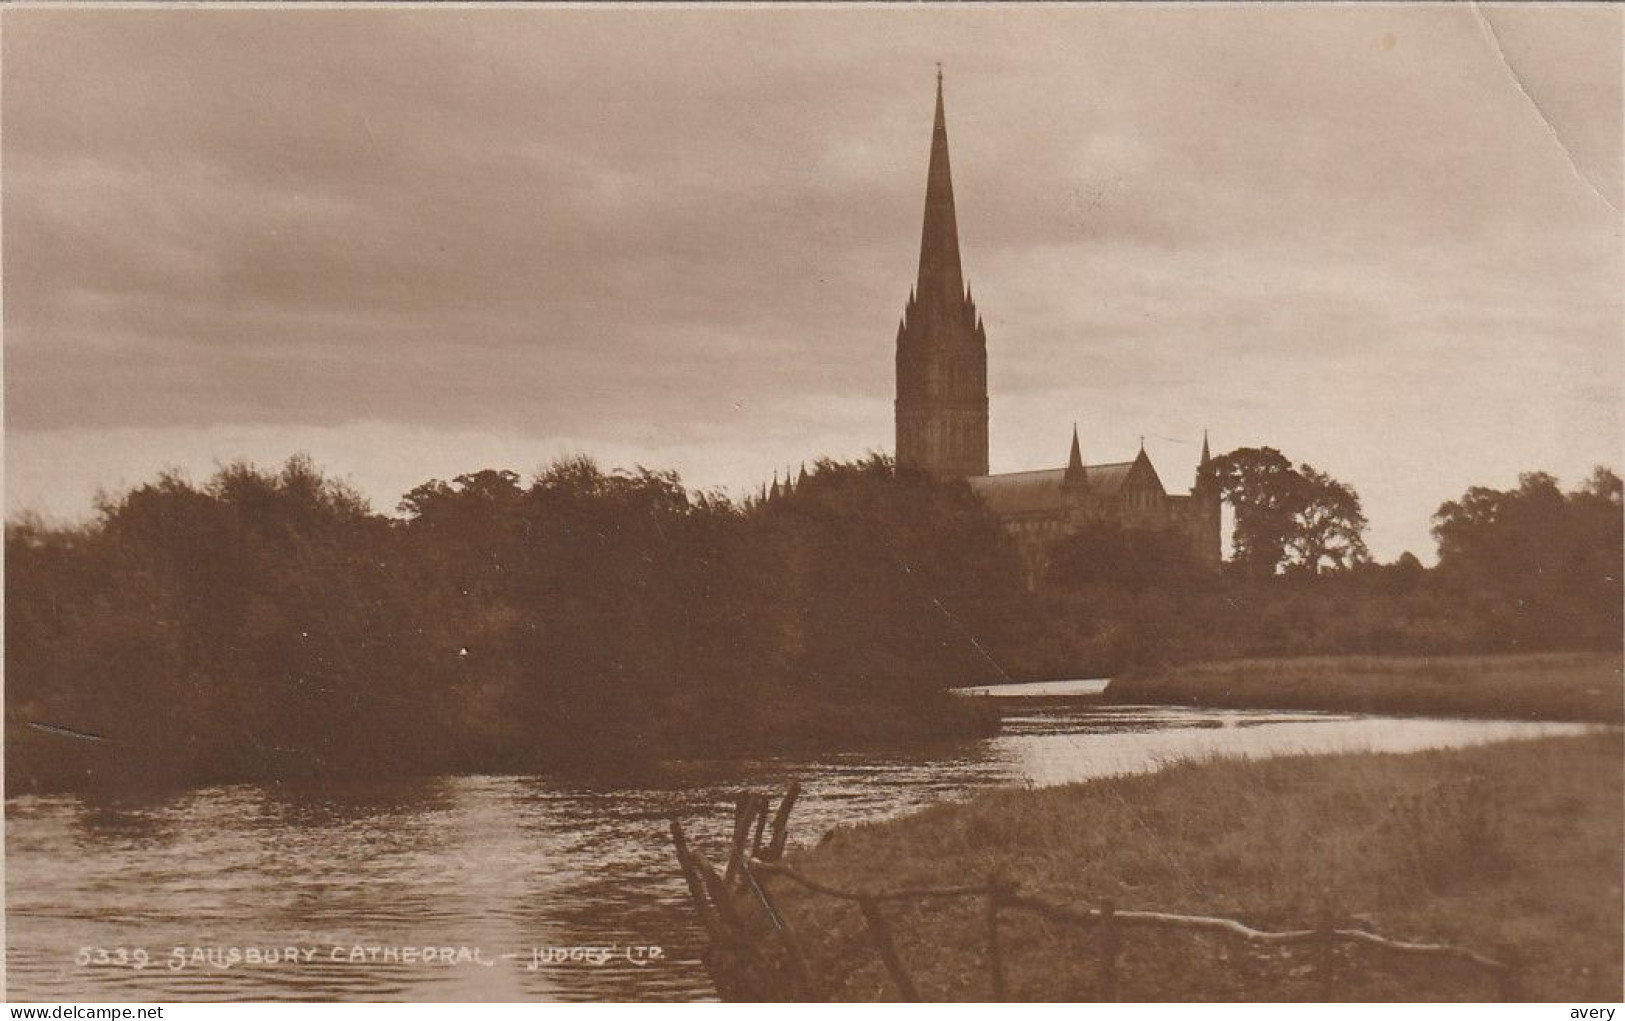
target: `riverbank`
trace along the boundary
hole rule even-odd
[[[1035,790],[1003,790],[892,821],[837,830],[786,864],[830,886],[865,891],[964,884],[997,875],[1053,903],[1223,916],[1271,930],[1314,926],[1325,909],[1340,923],[1398,938],[1445,942],[1498,953],[1517,948],[1522,998],[1617,1001],[1621,995],[1621,887],[1625,789],[1621,734],[1615,732],[1403,755],[1345,755],[1179,764],[1155,773]],[[1227,1000],[1323,999],[1313,951],[1252,948],[1236,939],[1135,930],[1124,943],[1117,988],[1122,999]],[[888,906],[893,939],[924,998],[972,1001],[990,996],[983,900]],[[774,892],[805,942],[822,986],[838,1000],[892,999],[893,989],[852,907],[777,881]],[[1010,999],[1099,999],[1098,950],[1085,935],[1008,912],[1000,935]],[[1466,966],[1433,958],[1402,959],[1375,949],[1340,950],[1333,998],[1357,1000],[1493,1000],[1499,993],[1495,980]]]
[[[1575,652],[1453,657],[1314,657],[1238,660],[1160,668],[1114,678],[1103,696],[1106,701],[1122,704],[1174,704],[1234,708],[1306,709],[1398,715],[1451,716],[1620,723],[1625,716],[1625,689],[1619,652]]]
[[[993,699],[926,690],[907,697],[814,698],[786,686],[765,687],[751,696],[720,704],[664,704],[659,710],[605,724],[583,724],[575,734],[562,727],[487,746],[410,747],[413,757],[377,758],[363,764],[323,756],[229,755],[180,743],[155,747],[121,739],[8,720],[5,729],[6,794],[147,792],[241,783],[342,783],[371,779],[401,779],[464,775],[627,776],[646,772],[659,761],[690,759],[718,760],[896,751],[989,738],[1000,732],[1001,715]]]

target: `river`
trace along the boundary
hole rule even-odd
[[[247,785],[211,787],[134,800],[28,795],[6,801],[7,985],[12,1000],[689,1000],[712,996],[698,958],[701,947],[667,843],[666,821],[676,814],[704,841],[720,842],[740,789],[772,790],[798,778],[806,791],[791,823],[796,842],[810,842],[832,827],[882,819],[996,785],[1042,785],[1150,769],[1180,758],[1358,750],[1405,751],[1583,731],[1582,725],[1103,705],[1087,697],[1100,682],[1067,682],[1004,697],[1006,726],[997,738],[892,754],[850,754],[750,762],[672,762],[646,775],[593,780],[528,776],[470,776],[310,787]],[[552,961],[579,946],[605,950]]]

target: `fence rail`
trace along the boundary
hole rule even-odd
[[[1132,929],[1188,930],[1217,934],[1259,944],[1312,946],[1318,950],[1316,966],[1322,999],[1332,999],[1336,981],[1336,946],[1344,944],[1373,947],[1399,955],[1447,957],[1475,966],[1496,980],[1503,1000],[1516,1000],[1520,993],[1518,957],[1512,947],[1501,948],[1495,957],[1453,945],[1397,940],[1357,928],[1338,927],[1328,911],[1316,927],[1278,931],[1263,930],[1230,918],[1140,910],[1118,910],[1110,901],[1092,909],[1053,903],[1023,891],[996,875],[979,884],[866,891],[847,890],[808,877],[780,862],[788,841],[788,819],[802,789],[793,781],[772,816],[769,838],[769,798],[752,792],[737,798],[729,856],[721,873],[690,843],[680,821],[672,818],[670,828],[677,859],[697,914],[710,942],[706,965],[723,999],[826,999],[798,933],[778,905],[762,878],[782,879],[817,895],[856,904],[868,939],[901,999],[918,1002],[921,995],[897,948],[884,905],[970,898],[985,899],[986,954],[993,1000],[1010,998],[1000,920],[1008,912],[1024,912],[1049,921],[1095,932],[1098,939],[1098,983],[1102,1000],[1115,1000],[1123,932]],[[763,925],[746,922],[745,910],[755,905],[788,961],[787,977],[771,966],[762,939]]]

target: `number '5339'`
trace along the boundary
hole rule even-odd
[[[80,947],[75,955],[75,964],[81,967],[92,966],[105,966],[124,967],[140,970],[153,964],[148,951],[144,948],[118,947],[114,948],[92,947]]]

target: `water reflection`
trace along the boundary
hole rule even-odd
[[[980,695],[999,698],[1056,697],[1097,696],[1103,694],[1110,682],[1109,678],[1078,679],[1002,684],[951,689],[953,693],[963,695]]]
[[[668,1000],[706,998],[711,992],[699,964],[700,945],[665,843],[667,819],[690,820],[699,840],[721,842],[737,790],[804,783],[794,833],[807,841],[838,825],[877,820],[997,784],[1046,784],[1147,769],[1182,757],[1370,749],[1396,751],[1581,730],[1580,726],[1452,720],[1398,720],[1319,714],[1117,706],[1043,696],[1010,700],[1005,732],[996,739],[904,752],[742,762],[680,762],[614,781],[531,777],[466,777],[327,785],[221,786],[139,801],[27,795],[7,802],[8,983],[15,999]],[[617,954],[601,963],[531,964],[547,948],[661,946],[661,959],[640,966]],[[75,963],[80,948],[104,948],[109,960]],[[149,965],[139,968],[112,958],[144,949]]]
[[[153,846],[174,840],[174,815],[167,810],[176,799],[174,793],[165,794],[142,793],[116,796],[105,793],[89,795],[82,799],[72,821],[77,838],[92,843],[126,843]]]

